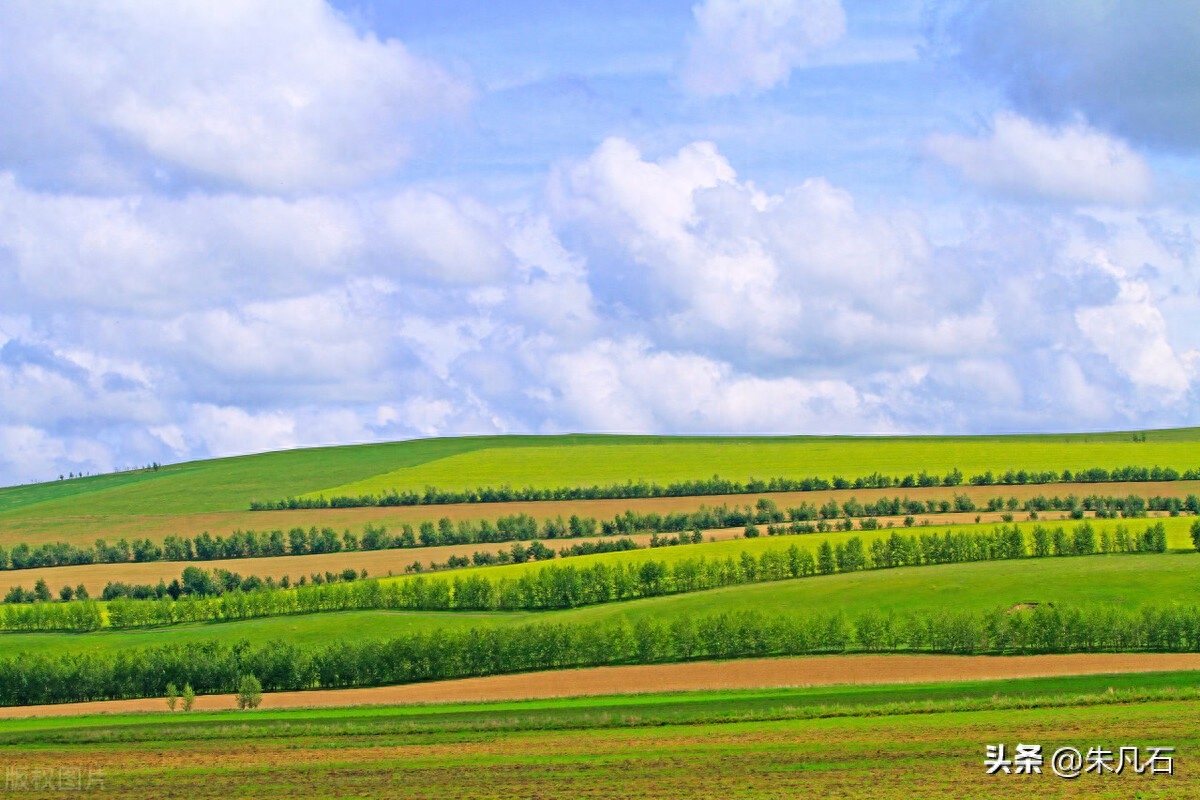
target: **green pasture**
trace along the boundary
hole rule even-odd
[[[246,510],[252,497],[274,498],[316,490],[332,482],[344,482],[472,450],[501,444],[509,450],[544,442],[540,437],[459,437],[376,444],[300,449],[166,465],[157,471],[147,470],[0,488],[0,516],[16,518],[78,516],[94,514],[175,514]]]
[[[827,613],[839,609],[852,617],[869,609],[898,612],[949,609],[985,611],[1030,602],[1080,605],[1109,604],[1129,609],[1150,605],[1200,605],[1200,555],[1183,553],[1135,555],[1102,555],[969,563],[878,570],[810,577],[557,611],[505,613],[376,611],[334,612],[123,631],[103,630],[91,633],[0,633],[0,657],[27,652],[57,653],[132,648],[178,642],[191,643],[205,640],[262,642],[276,639],[308,644],[393,636],[412,631],[509,625],[535,620],[576,624],[602,623],[621,616],[633,623],[642,618],[663,621],[678,615],[698,615],[738,611]]]
[[[504,484],[544,486],[585,485],[644,480],[662,483],[720,475],[732,479],[844,475],[851,478],[876,472],[901,475],[923,471],[943,473],[956,466],[968,474],[986,470],[1145,466],[1196,467],[1200,428],[1146,432],[1146,442],[1134,441],[1134,433],[965,437],[674,437],[586,435],[464,437],[285,451],[164,466],[159,471],[144,471],[0,488],[0,520],[82,517],[92,515],[164,515],[246,510],[251,499],[276,500],[290,495],[358,493],[389,488],[423,490],[428,484],[448,489]]]
[[[648,481],[663,484],[718,475],[727,479],[829,477],[837,475],[851,479],[876,473],[901,476],[925,471],[941,475],[957,467],[967,476],[991,470],[999,473],[1009,469],[1056,470],[1135,465],[1195,468],[1200,460],[1195,446],[1200,440],[1200,428],[1149,433],[1146,442],[1134,442],[1132,434],[946,437],[821,437],[674,439],[668,437],[627,442],[598,439],[522,447],[518,452],[504,446],[487,447],[405,467],[355,481],[329,485],[309,496],[377,494],[390,489],[419,491],[430,485],[449,490],[501,485],[551,487]]]

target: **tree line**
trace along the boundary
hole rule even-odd
[[[898,533],[865,545],[859,536],[833,545],[826,539],[812,552],[794,545],[722,559],[687,558],[671,561],[595,563],[582,567],[550,564],[514,577],[491,578],[480,572],[452,577],[417,576],[387,583],[365,580],[243,592],[240,588],[215,596],[192,594],[148,600],[115,599],[108,605],[108,623],[113,629],[358,609],[501,611],[561,609],[732,586],[871,569],[1038,557],[1167,551],[1165,527],[1160,521],[1139,533],[1119,525],[1114,532],[1102,531],[1099,537],[1087,522],[1068,530],[1036,525],[1028,536],[1018,525],[1001,525],[988,532]],[[5,606],[0,622],[5,630],[74,630],[66,613],[45,609],[67,609],[72,603]],[[34,617],[24,616],[25,609],[41,607]]]
[[[536,622],[513,627],[429,630],[401,635],[386,640],[336,641],[311,647],[277,640],[255,645],[244,639],[231,644],[214,641],[74,654],[27,653],[0,659],[0,706],[166,696],[169,686],[187,685],[200,694],[233,692],[250,675],[268,692],[397,684],[543,670],[623,664],[673,663],[692,660],[841,653],[850,651],[979,654],[1159,651],[1200,651],[1200,608],[1152,605],[1135,611],[1111,606],[1068,607],[1039,604],[1033,609],[981,612],[941,610],[901,613],[868,610],[852,618],[843,613],[770,614],[752,610],[662,619],[642,618],[631,624],[623,616],[597,624]]]
[[[168,535],[160,545],[147,538],[121,539],[111,544],[101,538],[92,546],[79,546],[67,542],[45,543],[35,548],[23,543],[8,549],[0,545],[0,570],[107,563],[220,560],[408,548],[623,535],[642,532],[681,533],[749,525],[788,525],[787,529],[771,528],[770,533],[807,533],[854,529],[846,520],[959,512],[1017,510],[1035,513],[1053,510],[1069,512],[1078,519],[1091,512],[1098,517],[1141,517],[1152,511],[1200,514],[1200,498],[1190,493],[1186,498],[1126,496],[1040,496],[1024,501],[995,497],[979,505],[966,494],[955,494],[952,500],[922,500],[896,496],[863,503],[854,498],[817,505],[806,502],[782,510],[771,498],[759,498],[754,506],[702,506],[698,511],[661,513],[627,510],[606,521],[575,515],[539,521],[528,514],[509,515],[493,520],[452,520],[448,518],[403,525],[397,533],[369,522],[359,536],[347,530],[340,535],[330,527],[294,527],[288,531],[236,530],[225,536],[202,533],[194,537]],[[504,555],[477,554],[476,565],[511,563]],[[865,531],[881,527],[873,522],[860,525]],[[466,566],[467,562],[447,564],[451,567]]]
[[[428,486],[422,491],[390,489],[379,494],[341,495],[330,497],[289,497],[277,500],[251,500],[250,510],[259,511],[361,507],[366,506],[401,506],[528,501],[620,499],[785,492],[806,492],[826,490],[958,486],[964,483],[963,473],[956,468],[943,475],[921,473],[890,477],[877,472],[850,480],[839,476],[828,479],[817,477],[731,480],[718,477],[661,484],[643,481],[588,486],[542,488],[529,486],[517,488],[507,485],[460,490],[448,490]],[[1073,471],[1008,470],[999,474],[988,471],[971,477],[966,481],[975,486],[1066,483],[1145,482],[1200,480],[1200,469],[1177,470],[1173,468],[1128,466],[1109,469],[1095,467]]]

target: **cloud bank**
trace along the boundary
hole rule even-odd
[[[597,32],[603,62],[586,74],[555,78],[574,87],[567,100],[526,86],[490,91],[487,58],[465,66],[443,51],[479,43],[443,34],[402,42],[322,2],[107,6],[103,15],[63,3],[7,3],[0,14],[0,483],[277,448],[461,433],[599,431],[690,433],[975,432],[1115,428],[1189,424],[1200,410],[1200,223],[1190,176],[1191,106],[1130,123],[1139,100],[1096,94],[1118,59],[1147,58],[1151,96],[1189,96],[1194,76],[1170,73],[1148,46],[1087,55],[1103,31],[1115,35],[1130,7],[1112,2],[1076,20],[1026,4],[937,5],[928,19],[930,57],[920,64],[866,58],[797,75],[816,51],[839,40],[855,52],[855,7],[834,2],[706,2],[661,35],[662,58],[645,70],[620,60]],[[973,90],[944,106],[937,96],[965,64]],[[1164,3],[1154,17],[1188,27],[1187,8]],[[871,19],[873,41],[901,41],[886,19]],[[1055,33],[1020,43],[1040,12]],[[1063,66],[1034,85],[1033,59]]]

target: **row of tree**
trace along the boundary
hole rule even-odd
[[[251,501],[250,510],[285,510],[374,506],[401,506],[528,501],[613,499],[819,491],[834,489],[907,488],[963,485],[963,473],[956,468],[942,476],[925,472],[900,476],[883,475],[878,472],[851,480],[837,476],[828,479],[817,477],[797,479],[786,478],[731,480],[718,477],[665,484],[644,481],[595,485],[589,487],[517,488],[507,485],[461,490],[446,490],[428,486],[423,492],[390,490],[380,494],[342,495],[331,497],[290,497],[279,500]],[[968,482],[976,486],[1070,483],[1134,482],[1200,480],[1200,469],[1177,470],[1169,467],[1129,467],[1056,471],[1009,470],[998,475],[990,471],[969,477]]]
[[[1168,606],[1129,610],[1112,607],[1054,607],[1044,604],[1030,610],[979,612],[943,610],[898,614],[869,610],[852,618],[842,614],[767,614],[754,610],[658,620],[644,617],[632,624],[622,616],[602,623],[544,623],[462,630],[443,629],[407,634],[387,640],[338,640],[314,647],[278,641],[254,645],[245,639],[233,644],[212,641],[123,650],[64,654],[30,653],[0,659],[0,706],[165,696],[170,686],[188,685],[198,693],[234,693],[249,675],[268,691],[383,685],[577,667],[846,652],[1051,653],[1110,651],[1200,651],[1200,608]]]
[[[277,582],[273,577],[243,576],[239,573],[219,568],[205,570],[192,566],[184,568],[181,578],[174,579],[168,584],[163,578],[156,584],[130,584],[123,582],[108,582],[102,593],[102,600],[109,601],[121,598],[143,600],[168,598],[175,600],[187,595],[206,596],[218,596],[227,592],[239,591],[245,593],[263,590],[288,589],[293,585],[290,576],[285,575]],[[347,568],[339,572],[328,570],[323,573],[315,572],[308,576],[301,575],[296,583],[297,587],[305,586],[310,579],[314,585],[343,581],[350,582],[367,577],[367,571]]]
[[[1137,534],[1120,525],[1114,535],[1104,530],[1098,539],[1089,523],[1078,525],[1071,531],[1035,526],[1029,537],[1016,525],[999,526],[988,532],[957,532],[892,535],[865,545],[859,536],[832,544],[826,539],[812,552],[794,545],[722,559],[686,558],[672,561],[598,562],[582,567],[552,564],[512,577],[490,578],[484,573],[468,573],[452,577],[417,576],[384,584],[374,580],[302,586],[290,590],[262,589],[245,593],[238,588],[213,597],[195,593],[152,600],[115,599],[108,607],[110,626],[124,628],[355,609],[378,609],[502,611],[559,609],[747,584],[871,569],[1036,557],[1086,555],[1095,553],[1166,552],[1166,531],[1161,521]],[[8,630],[73,630],[66,615],[28,618],[7,612],[1,621]],[[46,627],[22,627],[31,620]],[[71,603],[53,604],[62,609]]]
[[[952,500],[919,500],[892,496],[861,504],[855,497],[839,503],[833,499],[819,506],[805,502],[783,510],[771,498],[759,498],[755,505],[701,507],[698,511],[669,513],[625,511],[606,521],[575,515],[539,521],[528,514],[510,515],[492,520],[453,520],[449,518],[402,525],[398,533],[369,522],[359,536],[347,530],[340,535],[329,526],[266,531],[236,530],[227,535],[167,536],[160,546],[146,537],[112,544],[99,539],[93,547],[60,542],[32,547],[22,542],[8,550],[0,545],[0,569],[21,569],[103,563],[170,561],[196,561],[302,555],[355,551],[592,537],[599,534],[611,536],[642,532],[695,534],[703,530],[789,523],[788,529],[772,528],[770,532],[810,533],[854,529],[847,519],[874,520],[878,517],[976,511],[979,507],[968,495],[956,494]],[[1050,510],[1070,511],[1080,519],[1086,511],[1100,517],[1139,517],[1151,511],[1200,514],[1200,498],[1193,494],[1185,498],[1126,496],[1038,497],[1020,503],[1015,497],[990,499],[985,506],[989,511],[1022,509],[1034,513]],[[881,527],[877,521],[860,525],[865,530]],[[502,556],[493,562],[479,563],[508,563]]]

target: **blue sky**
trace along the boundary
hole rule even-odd
[[[14,0],[0,6],[0,484],[283,447],[489,432],[870,433],[1096,430],[1196,424],[1200,401],[1200,55],[1200,12],[1192,2],[717,0],[690,2],[325,2],[310,0],[106,4],[102,12],[68,2]]]

